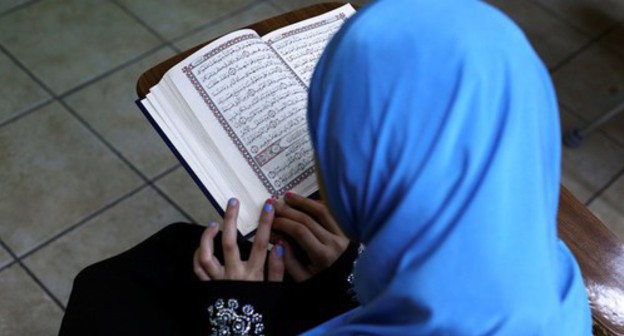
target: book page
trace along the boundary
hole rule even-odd
[[[326,14],[285,27],[260,38],[256,32],[246,29],[233,32],[210,43],[170,69],[156,87],[152,88],[143,104],[200,181],[223,210],[229,197],[238,197],[241,202],[238,226],[244,237],[255,230],[262,205],[267,197],[279,197],[288,191],[309,195],[318,189],[314,172],[313,150],[308,133],[306,115],[308,82],[320,55],[331,37],[354,11],[351,6],[344,6]]]
[[[265,42],[279,53],[281,56],[298,75],[302,79],[306,86],[308,86],[312,76],[315,67],[320,57],[328,42],[344,23],[355,11],[351,5],[348,4],[316,17],[293,24],[272,32],[262,37]]]
[[[290,190],[306,179],[313,176],[313,160],[312,147],[308,136],[306,119],[307,89],[301,81],[274,51],[270,48],[251,31],[245,30],[228,35],[227,40],[221,40],[198,56],[179,64],[179,71],[171,72],[171,78],[209,133],[214,134],[217,124],[227,137],[211,136],[223,151],[225,160],[230,162],[232,169],[240,170],[241,163],[247,166],[247,175],[253,174],[262,184],[268,194],[277,197]],[[253,180],[248,176],[242,176],[247,180]],[[232,155],[235,150],[240,156]]]

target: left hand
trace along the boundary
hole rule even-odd
[[[309,199],[293,193],[287,193],[284,198],[285,203],[276,203],[276,217],[273,223],[273,228],[280,231],[293,238],[305,252],[310,262],[309,264],[304,264],[296,257],[292,247],[286,241],[282,242],[285,249],[285,265],[288,272],[296,282],[300,282],[308,279],[323,270],[329,267],[342,255],[349,245],[349,240],[340,228],[325,205],[320,201]]]
[[[224,254],[224,266],[214,255],[214,238],[218,231],[218,226],[213,221],[203,233],[200,245],[194,255],[193,265],[195,274],[203,281],[214,280],[264,281],[264,270],[271,227],[274,216],[273,199],[267,200],[262,211],[249,259],[245,261],[241,261],[237,240],[237,219],[239,207],[238,199],[232,198],[228,203],[224,217],[224,225],[222,237],[222,246]],[[284,251],[283,246],[278,244],[274,246],[270,254],[268,264],[268,281],[282,281],[284,274]]]

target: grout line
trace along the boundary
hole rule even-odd
[[[99,209],[77,221],[77,222],[70,226],[57,233],[45,241],[34,247],[29,250],[17,258],[21,260],[26,258],[54,242],[68,233],[80,227],[86,223],[134,195],[144,189],[150,186],[147,184],[142,184],[141,186],[137,187],[126,194],[121,196]]]
[[[72,108],[62,99],[57,95],[41,80],[30,71],[13,55],[0,43],[0,51],[4,52],[8,57],[30,77],[58,102],[80,123],[92,133],[97,139],[123,162],[145,182],[149,183],[149,179],[127,159],[109,142],[87,122]]]
[[[621,177],[624,176],[624,167],[622,170],[617,173],[601,188],[592,195],[585,203],[587,207],[600,196],[610,187]]]
[[[560,13],[560,12],[549,7],[545,5],[540,1],[533,0],[530,2],[539,7],[543,10],[549,13],[567,25],[573,28],[584,35],[591,38],[591,34],[586,29],[578,25],[568,18]],[[613,19],[617,21],[617,19]]]
[[[153,184],[153,182],[178,169],[181,166],[178,164],[157,175],[149,182],[138,187],[103,207],[80,220],[76,223],[53,236],[29,251],[18,257],[16,253],[12,251],[4,241],[0,239],[0,244],[11,256],[13,260],[0,268],[0,272],[18,263],[52,300],[65,312],[65,306],[39,278],[24,264],[23,260],[28,257],[44,248],[60,238],[84,225],[91,220],[95,218],[144,189],[151,187],[167,201],[192,222],[192,218],[166,195]]]
[[[48,93],[49,98],[42,102],[0,123],[0,128],[16,121],[42,107],[56,100],[63,99],[83,89],[88,86],[142,60],[168,46],[177,53],[182,52],[170,42],[178,41],[191,35],[202,29],[219,23],[227,19],[231,16],[252,8],[263,2],[273,4],[268,0],[261,0],[257,2],[249,4],[224,15],[185,34],[173,39],[169,42],[161,36],[124,6],[114,0],[112,1],[148,29],[160,39],[163,43],[124,62],[103,73],[80,84],[64,92],[57,95],[50,89],[38,78],[28,70],[25,65],[21,63],[0,43],[0,51],[3,51],[12,62]],[[34,0],[9,10],[11,12],[19,8],[38,2],[43,0]],[[7,12],[0,14],[1,18]]]
[[[0,128],[1,128],[14,122],[39,109],[55,101],[54,97],[49,97],[43,101],[15,115],[4,121],[0,122]]]
[[[231,18],[236,15],[240,14],[257,6],[268,0],[258,0],[260,1],[253,2],[246,5],[233,10],[215,18],[215,19],[200,25],[181,35],[173,38],[171,40],[172,43],[181,41],[182,40],[202,30],[218,24]],[[203,42],[208,42],[207,40]]]
[[[183,166],[179,163],[174,166],[159,174],[152,179],[149,183],[150,186],[163,198],[172,206],[181,213],[185,218],[191,222],[197,222],[191,215],[175,202],[163,191],[156,185],[156,182],[168,174],[173,172],[182,167]]]
[[[16,57],[7,49],[6,49],[2,43],[0,43],[0,52],[2,52],[19,68],[32,80],[37,84],[51,97],[55,100],[59,99],[56,94],[36,76]]]
[[[151,185],[151,187],[164,199],[173,207],[181,213],[188,221],[192,223],[196,223],[198,221],[195,219],[183,209],[167,195],[160,188],[154,184]]]
[[[21,260],[26,258],[54,242],[68,233],[77,229],[89,221],[95,218],[134,195],[146,188],[152,187],[153,189],[157,189],[153,184],[153,182],[176,170],[181,166],[177,164],[154,177],[153,181],[150,181],[132,190],[131,191],[81,219],[74,224],[66,228],[30,250],[18,257],[14,254],[16,259]],[[192,221],[192,218],[184,211],[175,205],[177,210],[181,212],[188,219]],[[167,196],[160,195],[171,202]],[[155,190],[160,194],[163,193],[159,190]],[[8,249],[8,246],[4,247]],[[1,239],[0,243],[2,243]]]
[[[5,249],[8,252],[12,259],[10,262],[0,268],[0,272],[8,268],[16,263],[17,263],[18,259],[16,255],[8,245],[0,238],[0,247]]]
[[[15,12],[41,1],[42,0],[31,0],[29,1],[24,3],[16,6],[7,10],[3,12],[0,12],[0,18],[7,16]]]
[[[153,187],[151,180],[145,175],[120,152],[107,140],[98,132],[76,112],[63,100],[59,100],[61,104],[65,107],[70,114],[71,114],[98,139],[115,155],[133,171],[148,185]],[[182,214],[186,216],[189,220],[191,218],[182,211]]]
[[[8,252],[13,257],[13,261],[4,266],[0,267],[0,272],[18,263],[41,288],[64,312],[66,307],[39,278],[24,264],[23,260],[28,257],[69,233],[79,228],[88,222],[134,195],[144,189],[151,187],[157,191],[167,201],[191,221],[191,217],[181,209],[159,190],[151,182],[140,186],[87,216],[79,221],[75,224],[58,233],[19,257],[0,239],[0,243]],[[168,169],[154,177],[154,181],[181,167],[179,164]]]
[[[599,132],[604,136],[610,140],[614,143],[619,147],[623,149],[624,149],[624,143],[621,142],[621,141],[614,137],[609,133],[601,128],[597,130]],[[612,119],[610,120],[615,120],[615,117]]]
[[[109,76],[146,58],[154,54],[163,49],[168,45],[164,44],[160,44],[147,51],[140,54],[126,61],[121,64],[114,67],[105,72],[90,79],[58,95],[58,99],[63,99],[70,95],[71,95],[96,82]]]
[[[146,183],[141,188],[148,186],[152,187],[155,191],[191,222],[195,221],[191,216],[153,183],[156,180],[177,168],[177,166],[173,167],[161,174],[150,180],[87,122],[72,108],[62,99],[101,79],[106,77],[119,70],[142,59],[166,46],[168,46],[179,53],[181,51],[171,43],[167,41],[153,29],[128,9],[115,0],[111,1],[119,6],[122,10],[135,19],[142,25],[161,40],[164,44],[156,47],[88,81],[59,95],[56,94],[12,54],[0,43],[0,49],[23,71],[52,97],[47,103],[54,101],[58,102],[99,140]],[[20,258],[24,258],[52,242],[68,232],[83,224],[87,220],[109,208],[112,205],[108,205],[74,225],[51,238],[47,241],[28,252]],[[210,26],[251,8],[259,4],[261,2],[255,2],[248,5],[241,7],[218,18],[205,25],[200,26],[197,30]],[[135,190],[121,198],[124,199],[138,190]],[[192,31],[183,36],[183,38],[192,34],[196,31]],[[12,122],[20,118],[12,118]],[[33,108],[30,112],[37,110]],[[24,112],[20,117],[26,115]],[[4,122],[0,127],[6,124]]]
[[[76,229],[110,209],[134,195],[144,189],[150,187],[157,189],[153,184],[153,182],[174,171],[180,167],[180,163],[170,168],[169,168],[155,176],[152,181],[150,181],[132,190],[126,194],[88,215],[69,227],[51,237],[44,242],[40,244],[18,257],[18,259],[24,259],[49,245],[66,234]],[[184,211],[176,207],[176,209],[182,213],[187,219],[192,220],[192,218]],[[163,198],[168,199],[168,196]],[[156,191],[160,194],[159,190]]]
[[[177,53],[182,52],[170,42],[163,36],[153,28],[149,25],[142,19],[124,5],[120,3],[116,0],[111,0],[112,3],[116,5],[124,12],[147,30],[156,37],[163,43],[173,49]]]
[[[63,100],[57,97],[60,104],[80,123],[95,137],[116,156],[124,163],[145,182],[149,183],[149,179],[136,167],[126,158],[125,158],[121,152],[116,148],[98,132],[85,120],[70,106]]]
[[[0,239],[0,243],[12,257],[12,261],[0,268],[0,272],[16,264],[20,265],[23,269],[52,300],[65,312],[65,306],[39,278],[24,264],[22,260],[74,230],[145,188],[151,187],[168,202],[190,221],[194,221],[190,215],[174,202],[161,190],[154,183],[158,179],[179,168],[179,165],[174,166],[157,175],[151,181],[88,123],[75,112],[63,99],[68,96],[95,82],[112,74],[119,70],[144,58],[167,46],[179,53],[181,51],[132,13],[124,6],[114,0],[112,1],[129,15],[133,17],[147,29],[164,43],[105,72],[59,95],[55,93],[0,43],[0,51],[4,52],[14,64],[24,72],[45,91],[49,94],[50,98],[0,124],[0,127],[7,125],[37,110],[41,107],[54,101],[59,102],[64,108],[96,137],[105,146],[141,178],[146,183],[138,187],[80,220],[19,257]],[[253,7],[259,3],[252,3],[228,14],[199,28],[201,29],[217,23],[233,15]],[[42,0],[34,0],[0,14],[1,17]],[[189,32],[186,36],[190,35],[194,32]]]
[[[26,272],[43,290],[61,309],[64,313],[66,309],[65,306],[55,294],[48,288],[45,285],[21,260],[20,259],[17,262]]]
[[[150,185],[152,185],[158,180],[181,167],[181,165],[178,161],[178,163],[162,172],[154,176],[149,182]]]
[[[600,44],[609,50],[615,53],[624,57],[624,49],[617,48],[611,44],[603,42],[600,42]],[[609,33],[618,29],[619,27],[617,26],[621,26],[623,30],[624,28],[624,17],[623,19],[617,22],[616,23],[613,28]]]
[[[163,191],[156,184],[157,180],[174,171],[182,167],[180,163],[167,171],[165,173],[161,174],[153,179],[151,184],[152,188],[172,206],[187,218],[191,223],[196,223],[199,221],[195,218],[194,218],[188,213],[180,206],[174,201]]]
[[[63,99],[90,85],[91,85],[98,81],[108,77],[121,70],[134,64],[139,62],[144,59],[166,47],[166,45],[164,44],[159,45],[145,52],[140,54],[117,66],[66,91],[58,95],[57,95],[50,89],[38,78],[36,76],[26,69],[25,65],[22,64],[0,44],[0,51],[3,51],[11,61],[41,87],[50,96],[45,101],[0,123],[0,128],[16,121],[49,103]]]
[[[6,264],[0,267],[0,273],[6,269],[7,269],[12,266],[16,263],[18,262],[14,259],[12,260]]]
[[[51,298],[54,303],[56,303],[63,312],[65,311],[65,307],[59,299],[54,295],[50,289],[46,287],[44,283],[26,266],[8,246],[1,238],[0,241],[0,246],[4,247],[8,252],[15,260],[11,263],[9,265],[13,265],[18,264],[47,295]],[[3,267],[2,269],[8,268],[7,264],[7,267]]]
[[[12,61],[54,98],[54,100],[58,102],[81,124],[120,160],[143,180],[144,184],[142,187],[149,186],[154,187],[152,181],[147,177],[127,159],[109,142],[100,134],[63,100],[58,96],[37,77],[31,72],[17,59],[0,44],[0,51],[3,51]],[[188,220],[192,221],[192,218],[184,211],[176,205],[172,204],[175,208],[183,214]],[[53,237],[53,239],[58,238],[58,235]],[[100,213],[102,211],[96,211],[96,213]],[[30,251],[27,255],[31,254]]]
[[[54,294],[34,273],[30,268],[24,264],[23,260],[28,257],[44,248],[60,238],[84,225],[91,220],[95,218],[144,189],[151,187],[167,201],[192,222],[194,220],[180,208],[166,195],[152,183],[157,180],[174,171],[180,168],[179,163],[154,177],[154,179],[147,184],[138,187],[82,219],[73,225],[65,229],[29,251],[18,257],[8,246],[4,241],[0,239],[0,244],[11,256],[14,259],[0,268],[0,272],[16,264],[20,265],[24,270],[35,282],[59,307],[63,312],[67,308]]]
[[[587,120],[584,116],[578,113],[573,109],[568,106],[562,102],[559,102],[560,105],[564,107],[567,112],[571,114],[578,119],[582,123],[576,125],[572,124],[573,127],[584,127],[592,121]],[[596,129],[590,133],[585,136],[591,136],[591,134],[600,134],[613,143],[618,148],[624,149],[624,144],[607,132],[601,128]],[[570,128],[562,130],[567,132]],[[612,120],[618,117],[614,117]]]
[[[604,48],[599,42],[601,39],[612,31],[617,28],[617,22],[606,29],[595,37],[591,39],[580,47],[575,51],[571,53],[565,58],[557,64],[550,69],[549,68],[549,72],[553,75],[564,66],[569,63],[578,56],[593,46],[598,45]]]

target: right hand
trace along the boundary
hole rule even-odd
[[[284,198],[285,202],[278,202],[275,206],[276,214],[273,224],[273,228],[278,230],[293,238],[305,252],[310,260],[310,264],[303,264],[295,255],[292,247],[286,241],[282,242],[285,250],[284,261],[286,269],[296,282],[300,282],[308,279],[323,270],[329,267],[342,255],[349,245],[349,240],[333,218],[325,205],[320,201],[309,199],[293,193],[287,193]]]
[[[218,231],[218,226],[213,222],[205,230],[202,236],[200,245],[195,252],[193,262],[195,275],[202,281],[219,280],[264,281],[264,269],[267,257],[267,248],[274,214],[273,199],[267,200],[260,216],[256,233],[249,260],[241,260],[237,240],[237,220],[239,209],[239,201],[233,198],[228,202],[224,217],[224,227],[222,235],[222,244],[224,259],[223,266],[214,255],[214,239]],[[268,256],[268,281],[282,282],[284,273],[283,246],[277,244]]]

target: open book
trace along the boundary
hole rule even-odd
[[[309,139],[306,116],[308,87],[315,66],[329,39],[355,11],[351,5],[346,5],[322,15],[287,26],[261,37],[254,30],[244,29],[228,34],[207,45],[170,69],[159,83],[139,103],[146,115],[213,204],[223,214],[228,198],[237,197],[240,201],[238,229],[245,238],[253,236],[262,205],[268,197],[278,198],[288,191],[309,195],[318,189],[314,172],[313,149]]]

